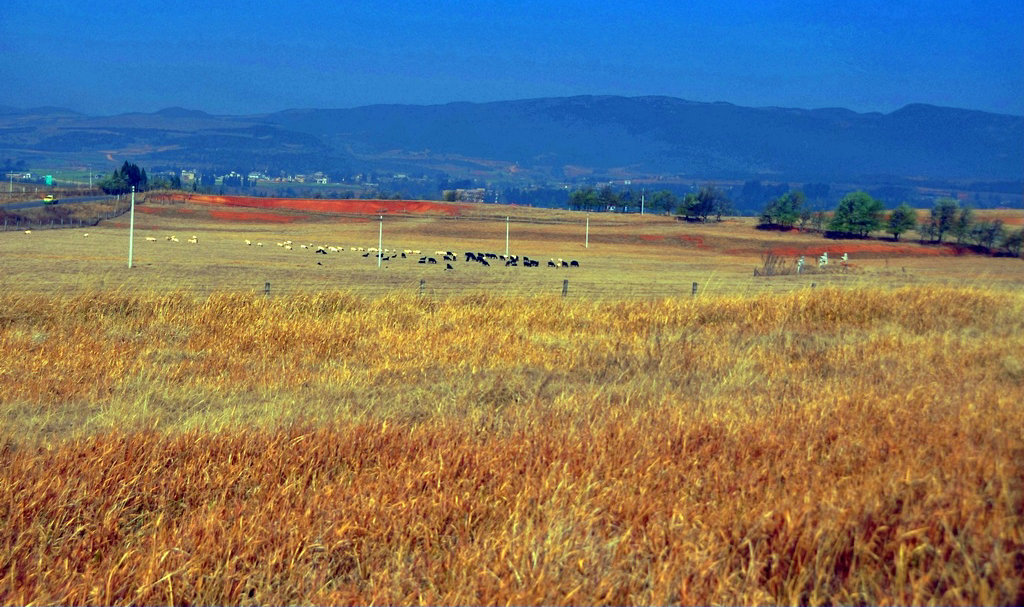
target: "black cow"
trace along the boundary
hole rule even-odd
[[[449,263],[447,263],[446,266],[446,271],[448,270],[452,270],[453,268],[453,266]]]
[[[428,257],[427,259],[427,263],[432,264],[437,264],[437,260],[436,259],[432,257]]]
[[[572,260],[569,265],[571,266],[569,267],[579,267],[579,265],[578,261],[574,260]]]
[[[553,268],[558,267],[553,260],[549,260],[547,264],[548,267],[552,267]]]
[[[484,266],[488,266],[489,268],[490,264],[484,259],[480,259],[480,263]]]

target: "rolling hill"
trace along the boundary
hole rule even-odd
[[[0,108],[0,158],[126,157],[153,166],[343,172],[367,171],[444,172],[455,177],[509,178],[539,182],[561,180],[580,175],[617,178],[669,176],[701,179],[856,180],[879,176],[1016,182],[1024,178],[1024,117],[915,104],[887,114],[859,113],[839,108],[814,110],[695,102],[666,97],[581,96],[481,103],[462,102],[439,105],[378,105],[344,109],[295,109],[264,115],[220,116],[183,108],[109,116],[88,116],[58,108]]]

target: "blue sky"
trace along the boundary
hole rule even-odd
[[[926,103],[1024,115],[1024,2],[873,2],[652,2],[489,2],[228,2],[183,0],[178,2],[61,2],[6,0],[0,14],[0,104],[18,107],[60,106],[91,114],[111,114],[178,106],[218,113],[261,113],[293,108],[341,108],[380,103],[434,104],[455,101],[488,101],[588,94],[665,95],[698,101],[726,101],[745,106],[845,107],[858,111],[890,112],[909,103]]]

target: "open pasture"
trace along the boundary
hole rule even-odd
[[[391,257],[379,270],[375,253],[380,225],[375,215],[156,201],[137,206],[133,269],[128,270],[128,214],[83,230],[42,230],[0,233],[0,254],[5,263],[0,285],[8,289],[44,291],[104,288],[210,291],[262,291],[269,281],[272,293],[341,289],[377,295],[392,291],[421,292],[442,295],[480,292],[525,295],[560,294],[567,278],[569,295],[591,298],[661,297],[691,294],[694,282],[700,294],[729,294],[792,290],[817,285],[894,287],[917,284],[1012,287],[1024,286],[1022,260],[962,254],[947,246],[921,245],[910,239],[899,242],[822,239],[817,233],[755,231],[753,219],[736,218],[713,224],[691,224],[656,215],[591,214],[588,242],[585,214],[509,206],[460,204],[438,211],[384,214],[383,246]],[[509,253],[540,261],[539,267],[506,267],[502,259],[489,259],[490,267],[466,261],[465,252],[505,253],[506,215],[509,220]],[[805,275],[753,276],[768,251],[780,257],[791,270],[800,254],[806,257]],[[828,250],[833,264],[817,273],[816,259]],[[578,260],[579,268],[548,267],[551,260]],[[435,251],[452,251],[458,260],[446,263]],[[837,263],[843,252],[851,257],[846,269]],[[435,258],[438,264],[417,264],[423,256]],[[340,248],[316,255],[317,246]]]
[[[381,270],[359,251],[322,255],[300,245],[373,247],[379,223],[366,216],[162,203],[142,205],[137,216],[136,267],[128,271],[126,215],[92,229],[0,233],[0,574],[0,604],[1019,604],[1024,602],[1024,299],[1019,260],[953,254],[948,248],[873,241],[827,242],[809,234],[755,231],[746,220],[694,226],[659,217],[592,216],[591,247],[583,248],[581,215],[481,205],[446,214],[385,216],[385,247],[459,252],[452,270],[397,258]],[[754,278],[765,250],[808,251],[860,245],[847,272]],[[580,268],[485,267],[465,260],[464,251],[503,253],[505,214],[511,215],[512,253],[579,260]],[[690,281],[701,283],[700,297],[690,297]]]

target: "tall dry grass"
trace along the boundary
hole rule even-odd
[[[438,301],[399,296],[375,300],[336,292],[276,299],[227,293],[206,297],[98,292],[81,296],[0,296],[0,544],[0,600],[4,603],[801,603],[1021,603],[1024,572],[1024,295],[1004,292],[927,287],[890,291],[817,289],[785,295],[604,303],[475,295]]]

